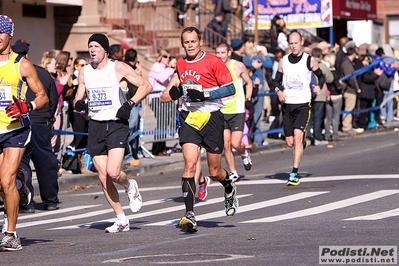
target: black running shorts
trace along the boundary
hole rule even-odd
[[[184,122],[189,112],[181,110],[180,115],[181,126],[179,129],[179,133],[180,143],[181,147],[184,143],[192,143],[201,146],[206,149],[207,152],[214,154],[220,154],[223,152],[224,140],[224,119],[223,114],[219,111],[212,112],[209,120],[202,130],[198,130]]]
[[[108,150],[115,148],[125,148],[127,144],[128,137],[129,131],[128,121],[124,120],[114,120],[102,121],[90,120],[88,130],[88,145],[87,150],[89,154],[93,157],[97,155],[104,155],[108,154]]]
[[[30,126],[25,126],[25,127],[11,131],[6,133],[0,134],[0,154],[3,153],[3,149],[11,147],[16,148],[25,148],[28,143],[30,142],[31,138],[31,130]]]
[[[311,110],[310,103],[306,103],[302,104],[282,104],[283,121],[283,125],[285,136],[293,136],[293,132],[295,128],[300,130],[305,131],[308,124],[310,120]]]
[[[231,132],[236,131],[243,131],[244,127],[245,119],[245,113],[240,113],[236,114],[224,114],[224,129],[229,129]]]

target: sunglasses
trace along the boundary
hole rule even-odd
[[[171,59],[171,57],[166,55],[164,55],[161,57]]]
[[[74,66],[78,67],[79,66],[83,67],[87,65],[88,64],[77,64]]]

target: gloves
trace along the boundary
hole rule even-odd
[[[209,93],[208,91],[207,93],[208,95],[205,96],[205,92],[203,92],[193,89],[187,89],[187,97],[192,100],[190,101],[197,102],[202,102],[209,99]]]
[[[245,103],[245,109],[250,110],[252,110],[254,107],[254,103],[252,101],[248,100],[246,100]]]
[[[170,90],[169,89],[169,94],[172,100],[176,100],[180,98],[183,94],[181,88],[180,90],[180,85],[178,89],[176,86],[172,86]]]
[[[14,103],[13,103],[6,107],[6,113],[8,117],[16,118],[17,119],[21,117],[22,115],[32,111],[33,107],[31,102],[27,103],[17,98],[13,95],[13,97]]]
[[[85,109],[86,107],[86,105],[85,100],[78,100],[75,104],[75,110],[79,112]]]
[[[132,109],[135,104],[132,100],[128,100],[119,108],[117,112],[116,117],[121,119],[124,120],[128,120],[130,116],[130,113]]]

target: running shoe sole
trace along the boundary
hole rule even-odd
[[[288,180],[287,182],[287,186],[298,186],[300,183],[300,181],[294,181]]]
[[[179,223],[179,227],[184,230],[188,232],[197,232],[197,225],[195,224],[189,219],[185,216],[183,216],[180,221]]]

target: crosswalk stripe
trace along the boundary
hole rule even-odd
[[[385,175],[355,175],[333,176],[309,177],[302,178],[301,183],[319,182],[336,181],[355,180],[378,179],[399,179],[399,174],[387,174]],[[259,180],[247,180],[243,179],[236,183],[239,188],[239,186],[250,185],[248,186],[257,185],[286,184],[286,180],[275,179]],[[140,192],[156,191],[161,190],[171,190],[175,189],[177,190],[181,190],[181,186],[167,186],[163,187],[153,187],[143,188],[139,187]],[[76,194],[73,196],[82,196],[101,195],[104,193],[100,190],[101,191],[89,193]],[[221,185],[217,182],[209,184],[209,187],[218,187]],[[253,177],[260,176],[264,177],[264,173],[254,175],[246,175],[246,177]],[[118,190],[119,193],[125,193],[125,190]]]
[[[342,219],[347,221],[362,220],[378,220],[391,217],[398,216],[399,216],[399,208],[395,209],[383,212],[373,214],[369,215],[354,217],[352,218]]]
[[[44,212],[26,215],[19,215],[18,220],[18,221],[28,219],[40,218],[53,215],[55,214],[59,215],[60,214],[74,211],[78,210],[82,210],[97,207],[102,206],[102,204],[97,204],[99,205],[89,205],[77,206],[68,208],[64,208],[60,209],[55,212]]]
[[[241,206],[239,206],[237,216],[241,213],[259,209],[268,207],[298,200],[315,196],[327,193],[330,191],[322,191],[320,192],[303,192],[275,199],[265,201],[257,203]],[[221,217],[225,217],[226,215],[224,210],[220,210],[222,211],[217,211],[201,215],[196,216],[197,221],[200,221],[215,218]],[[179,220],[170,220],[147,224],[143,226],[156,226],[173,225],[177,225],[179,222]]]
[[[113,213],[114,211],[110,208],[107,207],[106,209],[97,211],[89,212],[81,214],[51,219],[42,220],[30,222],[20,223],[17,224],[17,228],[21,228],[39,225],[48,224],[65,221],[81,219],[100,215],[104,215],[108,213]],[[27,217],[23,219],[35,218],[32,216],[39,217],[51,215],[55,215],[59,214],[62,209],[49,213],[41,213],[20,217]],[[154,200],[143,203],[143,206],[148,206],[163,203],[172,200],[170,199],[165,199],[161,200]],[[81,209],[85,209],[87,206],[78,206],[73,208]],[[128,206],[122,207],[122,209],[126,210],[131,208]],[[100,205],[92,205],[95,206],[102,206]],[[72,209],[71,207],[67,209]],[[64,210],[71,211],[66,209]]]
[[[160,214],[173,212],[182,210],[186,209],[184,205],[178,205],[180,206],[176,206],[167,208],[161,208],[156,210],[145,212],[134,214],[126,217],[130,220],[139,219],[137,218],[147,217]],[[48,229],[50,230],[69,229],[74,229],[88,227],[95,225],[107,223],[111,223],[116,220],[113,218],[111,219],[106,219],[90,223],[79,224]],[[195,204],[195,207],[199,207],[223,202],[224,198],[220,197],[218,198],[210,199],[206,201],[200,202]],[[240,198],[242,198],[252,196],[252,194],[247,194],[238,196]]]
[[[308,216],[324,213],[329,211],[347,207],[353,205],[369,201],[399,193],[399,190],[382,190],[370,193],[369,193],[347,199],[334,202],[326,204],[311,208],[301,210],[281,215],[245,221],[241,223],[256,223],[273,222],[291,219]]]
[[[181,191],[181,185],[177,186],[171,186],[157,187],[153,187],[143,188],[139,187],[139,189],[140,193],[145,192],[154,191],[158,191],[169,190],[167,191],[174,190],[179,190],[180,193]],[[92,196],[99,195],[103,194],[102,190],[95,192],[78,194],[74,194],[74,196]],[[210,187],[221,187],[220,183],[218,182],[214,182],[207,186]],[[118,190],[118,193],[125,193],[125,192],[124,188],[123,190]]]

